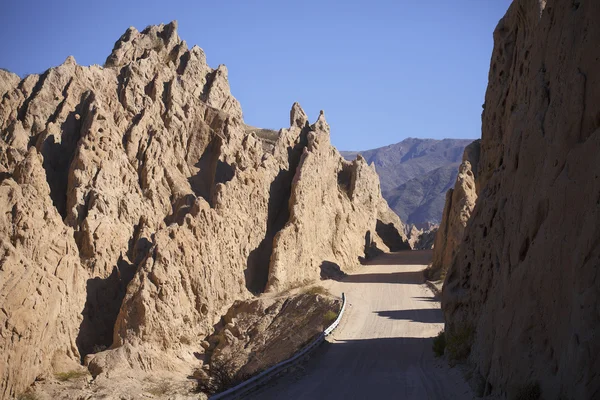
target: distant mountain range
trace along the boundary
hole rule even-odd
[[[406,224],[412,224],[421,227],[431,224],[440,224],[447,190],[454,186],[464,148],[475,139],[445,139],[441,140],[408,138],[401,142],[383,147],[364,151],[342,151],[341,154],[348,160],[354,159],[359,152],[369,164],[373,162],[380,177],[382,194],[392,208]]]

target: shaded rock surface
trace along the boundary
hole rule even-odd
[[[322,113],[312,126],[298,103],[291,108],[290,127],[262,137],[243,123],[241,106],[230,93],[226,67],[209,68],[203,51],[180,40],[175,22],[139,31],[132,27],[117,41],[104,66],[79,67],[72,57],[41,75],[31,75],[17,83],[11,75],[3,81],[0,109],[0,235],[2,246],[0,274],[0,399],[20,394],[37,378],[48,378],[83,361],[98,382],[114,377],[163,372],[185,379],[197,365],[201,342],[213,329],[213,325],[234,301],[247,299],[266,290],[278,290],[319,278],[323,261],[332,262],[345,271],[352,268],[372,242],[382,242],[376,231],[377,218],[390,212],[381,195],[377,174],[362,158],[346,162],[329,143],[329,128]],[[402,232],[402,222],[389,216]]]
[[[209,367],[195,373],[204,378],[204,386],[214,385],[214,389],[224,390],[228,386],[232,386],[265,369],[289,358],[321,334],[335,319],[341,306],[341,300],[332,297],[325,292],[318,293],[318,286],[297,294],[247,300],[235,302],[225,315],[215,333],[207,339],[207,356],[203,362]]]
[[[478,169],[480,140],[476,140],[466,147],[463,157],[463,161],[459,167],[459,171],[454,188],[449,190],[446,195],[446,200],[442,222],[435,236],[432,263],[431,267],[426,270],[426,278],[436,280],[444,277],[448,268],[454,257],[458,247],[462,243],[466,226],[474,208],[477,197],[477,191],[474,172]]]
[[[415,225],[411,225],[410,230],[408,236],[408,242],[412,249],[417,250],[431,250],[434,246],[434,242],[439,226],[435,225],[432,225],[422,229],[418,229]]]
[[[476,183],[479,193],[473,213],[466,226],[463,240],[450,264],[442,295],[447,335],[452,335],[467,327],[473,330],[469,359],[487,384],[483,392],[514,396],[524,387],[538,384],[544,399],[595,399],[600,395],[600,315],[598,306],[600,295],[600,224],[600,121],[598,111],[600,99],[600,59],[597,39],[600,35],[600,2],[587,0],[538,2],[515,0],[494,32],[494,47],[483,116],[481,153]]]
[[[359,153],[370,163],[374,163],[381,182],[382,194],[392,208],[406,224],[415,224],[419,230],[425,228],[430,224],[440,224],[444,205],[445,193],[453,186],[464,149],[473,140],[467,139],[446,139],[442,140],[409,138],[398,143],[375,149],[357,152],[353,151],[345,151],[341,154],[348,159],[354,159]]]

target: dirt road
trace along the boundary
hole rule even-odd
[[[414,251],[380,255],[368,265],[359,268],[341,282],[328,281],[324,284],[334,293],[346,292],[348,305],[344,319],[333,335],[303,366],[305,371],[290,374],[276,381],[253,395],[254,399],[472,399],[471,391],[458,370],[449,368],[446,362],[434,358],[432,350],[432,339],[443,327],[443,318],[439,303],[423,282],[422,271],[431,258],[431,251]]]

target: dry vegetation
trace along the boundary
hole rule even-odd
[[[72,371],[63,372],[55,374],[55,378],[60,381],[63,382],[69,381],[71,380],[80,378],[88,375],[90,373],[86,370],[70,370]]]

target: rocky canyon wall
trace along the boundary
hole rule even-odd
[[[138,30],[131,28],[119,39],[104,66],[79,67],[71,56],[60,66],[22,80],[3,70],[0,91],[0,203],[3,211],[0,220],[0,399],[9,398],[23,392],[33,381],[84,363],[95,376],[111,373],[114,378],[120,370],[169,371],[188,377],[196,366],[201,343],[230,304],[268,290],[277,291],[319,277],[323,263],[333,263],[346,270],[354,266],[374,241],[386,248],[376,229],[378,219],[398,226],[397,232],[403,232],[402,224],[382,199],[376,171],[360,157],[348,163],[329,142],[329,128],[322,113],[313,125],[297,103],[291,109],[290,128],[281,130],[267,145],[244,125],[240,104],[230,93],[226,67],[209,68],[203,51],[196,46],[190,48],[178,37],[175,23]]]
[[[479,173],[476,182],[479,195],[460,244],[450,264],[443,291],[443,308],[446,320],[446,333],[451,337],[465,331],[472,332],[469,359],[486,383],[481,392],[515,396],[528,387],[539,387],[543,399],[592,399],[600,397],[600,301],[600,161],[600,50],[598,46],[600,35],[600,3],[592,0],[565,0],[543,1],[515,0],[494,31],[494,47],[484,108]]]

